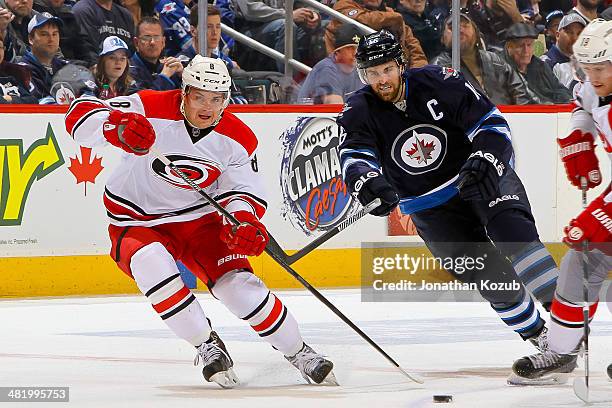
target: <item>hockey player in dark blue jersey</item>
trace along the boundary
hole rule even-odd
[[[481,289],[481,294],[492,306],[508,326],[537,346],[545,343],[546,329],[529,292],[548,307],[555,289],[558,272],[555,262],[540,241],[524,187],[513,169],[513,151],[508,124],[497,108],[483,95],[466,82],[460,73],[451,69],[432,65],[417,69],[405,69],[402,49],[391,33],[383,30],[363,37],[358,45],[357,64],[362,81],[368,85],[351,96],[337,120],[346,133],[340,147],[342,174],[349,189],[363,205],[379,197],[383,204],[371,213],[380,216],[387,216],[398,204],[403,214],[410,214],[419,234],[435,257],[462,256],[474,252],[474,241],[487,253],[487,267],[480,273],[462,274],[450,272],[463,282],[481,282],[487,279],[496,282],[523,281],[519,289],[502,293]]]

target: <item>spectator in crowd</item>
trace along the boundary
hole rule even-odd
[[[14,53],[10,36],[9,30],[10,24],[14,17],[13,13],[9,9],[5,8],[0,5],[0,42],[4,48],[5,52],[4,56],[6,60],[12,60],[14,57]],[[1,1],[0,4],[4,4]]]
[[[53,75],[70,62],[57,57],[59,50],[60,30],[62,26],[62,21],[58,18],[45,13],[41,13],[34,16],[30,21],[28,25],[29,41],[31,48],[18,62],[25,66],[30,70],[32,78],[31,79],[33,86],[32,95],[36,97],[40,103],[54,103],[55,99],[51,94],[51,90]]]
[[[502,54],[508,63],[521,74],[527,85],[538,97],[542,103],[568,103],[571,98],[571,94],[569,90],[562,85],[554,75],[550,67],[542,60],[534,56],[533,44],[539,33],[533,25],[525,23],[518,23],[511,26],[506,32],[506,39],[505,48]]]
[[[577,0],[576,5],[569,13],[575,13],[581,16],[588,24],[594,19],[598,17],[598,8],[602,1],[603,0]]]
[[[284,0],[236,0],[235,28],[250,37],[284,54],[285,20],[285,9]],[[297,60],[304,60],[310,56],[310,38],[315,37],[314,32],[320,28],[321,18],[318,12],[304,7],[300,7],[292,11],[294,39],[293,58]],[[239,45],[236,54],[238,63],[246,70],[277,70],[284,73],[284,62],[273,63],[269,58],[251,49]]]
[[[126,43],[117,36],[111,36],[104,39],[102,50],[100,53],[96,68],[95,76],[97,88],[97,96],[101,99],[107,99],[132,93],[135,85],[134,81],[129,74],[129,60],[130,52]]]
[[[460,14],[460,37],[461,71],[469,83],[486,96],[496,105],[519,105],[539,103],[538,98],[529,90],[517,71],[516,71],[496,53],[484,49],[478,29],[473,21],[465,14]],[[452,44],[452,22],[449,17],[446,21],[442,40],[446,50],[433,60],[431,63],[449,68],[453,65],[450,52]]]
[[[137,26],[143,16],[142,9],[141,5],[139,0],[119,0],[119,3],[126,9],[127,9],[132,16],[133,20],[135,26]]]
[[[221,37],[220,9],[208,3],[207,14],[207,28],[206,32],[207,36],[207,57],[222,59],[226,65],[231,76],[235,68],[239,68],[236,62],[232,60],[226,55],[219,50],[219,45]],[[192,9],[190,15],[190,29],[193,40],[193,47],[192,47],[178,55],[178,58],[185,64],[195,57],[197,49],[199,53],[198,21],[197,4]],[[240,92],[233,82],[230,94],[230,104],[247,104],[248,102]]]
[[[130,75],[134,78],[138,89],[146,89],[165,90],[178,89],[181,85],[181,75],[183,70],[183,66],[178,58],[174,57],[168,57],[162,58],[165,45],[165,39],[161,22],[155,17],[144,17],[140,22],[136,30],[136,36],[134,40],[136,51],[130,59]]]
[[[357,72],[355,56],[360,35],[359,29],[352,25],[345,24],[338,29],[335,38],[334,51],[327,57],[316,64],[306,78],[298,94],[298,102],[311,101],[316,104],[340,104],[344,103],[349,94],[365,86],[360,80]]]
[[[96,64],[98,50],[87,36],[86,32],[78,23],[70,7],[66,6],[63,0],[34,0],[33,9],[39,12],[45,12],[62,20],[62,27],[60,35],[60,50],[64,58],[71,61],[82,61],[84,65],[90,67]]]
[[[484,0],[484,7],[483,11],[485,16],[485,21],[477,26],[482,30],[483,38],[488,49],[503,50],[506,30],[513,24],[523,22],[524,19],[520,12],[515,0]]]
[[[546,15],[545,28],[545,34],[546,46],[549,51],[554,44],[555,44],[557,40],[557,36],[558,28],[560,22],[564,15],[563,11],[559,10],[554,10]]]
[[[414,36],[410,27],[405,24],[402,15],[390,8],[385,6],[382,0],[339,0],[334,4],[334,9],[342,14],[370,27],[375,30],[387,29],[399,39],[403,46],[407,64],[411,68],[420,67],[427,64],[427,59],[419,42]],[[338,29],[344,24],[338,20],[333,19],[326,28],[325,39],[326,48],[329,53],[333,51],[335,43],[334,38]]]
[[[395,10],[402,15],[406,24],[411,28],[413,34],[418,40],[428,60],[430,60],[442,51],[441,37],[442,33],[442,27],[436,23],[435,19],[430,16],[430,11],[426,8],[427,0],[400,0]]]
[[[132,39],[135,31],[133,17],[127,9],[112,0],[79,0],[72,10],[80,27],[85,30],[95,49],[98,50],[106,37],[113,36],[117,36],[130,46],[131,51],[133,51]]]
[[[15,60],[16,58],[24,55],[28,48],[28,25],[31,18],[39,13],[32,10],[33,0],[0,0],[0,8],[6,8],[13,16],[7,28],[7,35],[5,41],[7,57],[11,60]]]
[[[548,64],[559,81],[563,85],[571,91],[575,80],[572,65],[569,58],[573,55],[573,46],[580,34],[587,25],[586,21],[578,13],[571,13],[563,17],[558,27],[556,42],[547,53],[540,58]]]
[[[179,53],[193,51],[193,40],[190,28],[190,10],[182,0],[160,0],[155,2],[155,10],[162,25],[166,39],[166,55],[171,56],[177,56]],[[195,12],[197,15],[197,7]]]
[[[0,43],[0,104],[37,104],[38,100],[30,94],[28,90],[29,86],[29,72],[21,66],[4,61],[4,44]]]
[[[234,68],[239,68],[239,64],[222,52],[219,48],[221,37],[221,19],[220,10],[214,5],[208,4],[207,11],[207,42],[206,47],[207,53],[206,57],[218,58],[222,59],[226,65],[230,74]],[[190,15],[190,31],[194,46],[180,54],[182,60],[191,60],[199,52],[198,29],[198,20],[197,5],[192,7]]]
[[[542,16],[540,15],[540,11],[539,4],[540,0],[515,0],[520,13],[524,21],[533,24],[539,24],[542,20]]]

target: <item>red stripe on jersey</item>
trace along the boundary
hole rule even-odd
[[[158,215],[143,215],[138,213],[133,210],[118,203],[109,198],[105,193],[103,199],[104,204],[106,208],[111,214],[119,216],[125,216],[129,217],[134,220],[142,221],[146,221],[156,219],[161,217]]]
[[[77,100],[73,104],[69,110],[65,118],[65,124],[67,132],[72,136],[72,132],[76,123],[84,116],[89,112],[95,109],[104,108],[108,108],[101,102],[96,102],[89,100]]]
[[[554,298],[552,303],[551,310],[551,315],[555,318],[561,321],[569,323],[583,323],[584,321],[582,306],[575,305],[571,305],[564,303],[560,302],[557,298]],[[598,302],[590,305],[589,312],[589,320],[593,317],[597,308]]]
[[[184,285],[180,290],[168,298],[159,303],[153,305],[154,310],[160,314],[166,311],[176,305],[182,300],[190,294],[190,290]]]
[[[180,111],[181,95],[181,90],[162,91],[144,90],[137,93],[140,98],[144,108],[146,118],[155,118],[181,121],[183,120],[183,116]]]
[[[600,132],[600,136],[603,141],[604,147],[607,153],[612,153],[612,139],[612,135],[606,135]],[[612,103],[609,105],[611,105],[608,109],[608,126],[612,128]],[[608,139],[609,136],[611,139]]]
[[[215,131],[234,140],[244,147],[248,154],[248,156],[251,156],[257,147],[258,141],[253,131],[243,122],[232,113],[225,111],[219,124],[215,127]]]
[[[259,332],[269,329],[272,325],[279,317],[283,308],[282,302],[275,296],[275,302],[273,307],[269,315],[259,324],[251,327],[256,331]]]

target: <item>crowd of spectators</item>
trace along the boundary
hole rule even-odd
[[[197,2],[190,0],[0,0],[0,103],[63,103],[71,101],[65,92],[70,87],[74,97],[84,92],[106,99],[144,89],[168,90],[180,88],[183,67],[194,57],[199,46]],[[462,72],[471,84],[498,104],[547,104],[568,103],[578,78],[572,59],[572,46],[586,25],[596,17],[610,18],[612,0],[461,0],[459,32]],[[355,26],[342,22],[296,0],[291,16],[293,24],[293,57],[314,68],[307,76],[294,71],[292,78],[297,84],[295,94],[283,101],[305,103],[343,103],[347,96],[362,86],[355,68],[355,54],[360,32]],[[401,41],[409,68],[419,68],[429,63],[450,67],[452,37],[451,0],[318,0],[344,15],[376,30],[388,29]],[[242,79],[261,76],[246,74],[264,71],[282,73],[285,65],[222,34],[221,22],[279,52],[284,52],[286,15],[285,0],[209,0],[206,25],[207,56],[223,59],[232,75]],[[231,103],[248,103],[246,94],[234,85]]]

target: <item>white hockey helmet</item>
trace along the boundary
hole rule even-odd
[[[224,108],[229,104],[231,88],[231,77],[224,61],[217,58],[204,57],[197,54],[184,69],[182,75],[182,89],[185,93],[188,87],[193,87],[199,89],[208,91],[221,92],[225,94]]]
[[[594,19],[583,30],[573,47],[575,57],[579,63],[589,64],[600,63],[608,61],[612,61],[612,21],[608,21],[601,19]]]

